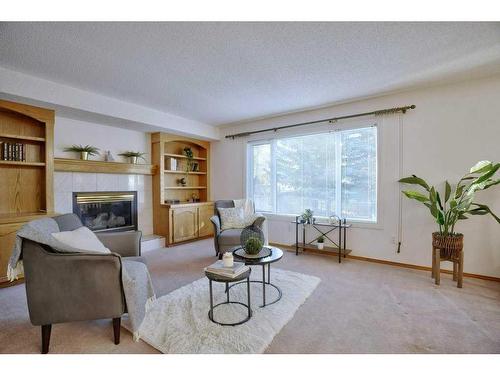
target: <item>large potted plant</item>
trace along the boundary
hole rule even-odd
[[[399,182],[418,186],[424,189],[424,192],[412,190],[403,190],[402,193],[408,197],[424,204],[430,211],[438,225],[439,231],[432,234],[433,246],[442,249],[447,257],[452,257],[454,253],[463,249],[463,234],[455,232],[455,227],[458,221],[467,219],[472,215],[482,215],[491,214],[499,224],[500,218],[493,213],[488,206],[475,202],[475,195],[477,191],[484,190],[500,183],[500,179],[496,179],[495,175],[500,167],[500,163],[493,163],[489,161],[480,161],[470,169],[469,173],[463,176],[453,188],[448,181],[445,180],[444,195],[440,195],[435,186],[429,186],[427,182],[421,178],[414,175],[400,179]]]

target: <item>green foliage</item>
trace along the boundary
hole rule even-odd
[[[128,151],[118,154],[119,156],[128,157],[136,157],[145,160],[144,155],[146,155],[146,153],[139,152],[133,151]]]
[[[63,150],[66,152],[78,152],[78,153],[82,152],[86,152],[90,155],[99,155],[99,148],[92,146],[88,145],[84,146],[80,145],[72,145],[71,147],[67,147]]]
[[[313,217],[313,211],[310,209],[305,209],[304,213],[301,215],[302,219],[303,219],[307,222],[311,222]]]
[[[185,147],[183,150],[184,155],[189,159],[193,159],[194,156],[193,153],[192,149],[189,147]]]
[[[186,165],[186,173],[190,171],[191,171],[193,165],[194,155],[192,150],[190,147],[186,147],[183,149],[183,153],[187,158],[188,159]]]
[[[324,243],[325,238],[323,237],[325,236],[320,236],[319,238],[318,236],[317,242],[320,243]]]
[[[251,237],[246,240],[245,245],[245,251],[249,254],[254,255],[259,253],[263,246],[263,242],[258,238],[256,237]]]
[[[474,202],[475,194],[478,191],[487,189],[500,183],[500,179],[495,179],[494,177],[500,167],[500,163],[493,163],[489,161],[480,161],[470,169],[469,173],[462,177],[453,190],[449,182],[445,180],[444,202],[434,186],[430,187],[423,179],[413,175],[399,180],[398,182],[420,186],[425,189],[424,193],[411,190],[405,190],[401,192],[409,198],[416,200],[422,203],[427,207],[437,223],[439,227],[439,233],[443,235],[454,235],[455,226],[458,220],[464,220],[470,217],[466,215],[483,215],[490,214],[500,224],[500,219],[485,205]]]

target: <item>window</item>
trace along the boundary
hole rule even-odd
[[[353,220],[377,222],[377,133],[376,126],[371,127],[294,137],[249,144],[247,177],[249,197],[254,200],[257,210],[263,212],[298,215],[307,208],[311,208],[317,216],[329,216],[335,214]]]

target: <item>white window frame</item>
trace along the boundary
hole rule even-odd
[[[271,144],[271,162],[275,164],[274,152],[274,148],[271,143],[276,140],[286,138],[305,136],[314,134],[337,133],[347,130],[352,130],[370,127],[375,127],[377,131],[377,149],[376,202],[376,220],[372,221],[357,219],[352,219],[348,220],[355,228],[383,229],[382,223],[381,194],[380,190],[383,165],[381,161],[382,154],[381,144],[382,146],[381,128],[379,122],[369,121],[371,122],[364,121],[337,127],[335,130],[331,130],[319,129],[315,131],[303,132],[288,134],[283,134],[273,137],[247,141],[244,164],[245,168],[244,179],[244,193],[247,198],[253,198],[253,189],[249,175],[249,171],[253,171],[253,162],[252,147],[256,145]],[[273,221],[283,221],[288,222],[296,218],[294,214],[284,214],[267,211],[258,211]],[[272,204],[273,210],[276,206],[276,187],[275,174],[272,175]],[[337,194],[336,199],[336,206],[340,208],[341,202],[341,194]],[[340,191],[341,180],[336,177],[336,191]],[[340,153],[340,148],[337,147],[336,153]]]

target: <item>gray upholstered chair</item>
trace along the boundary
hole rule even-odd
[[[214,243],[216,254],[220,259],[225,252],[234,247],[240,245],[240,236],[243,229],[229,229],[221,230],[221,221],[218,209],[221,208],[230,208],[234,207],[234,200],[217,200],[214,205],[215,213],[210,219],[214,226]],[[262,230],[265,219],[264,215],[258,215],[253,224]],[[254,211],[255,213],[255,206]]]
[[[42,334],[42,353],[48,353],[52,324],[58,323],[109,318],[113,319],[114,343],[119,345],[121,316],[126,310],[126,306],[121,277],[122,267],[122,258],[145,262],[140,256],[140,248],[141,232],[115,232],[113,233],[95,233],[112,253],[106,254],[60,253],[49,247],[26,239],[22,240],[22,251],[27,299],[30,319],[33,325],[41,326]],[[80,219],[74,213],[54,217],[61,231],[70,231],[82,226]]]

